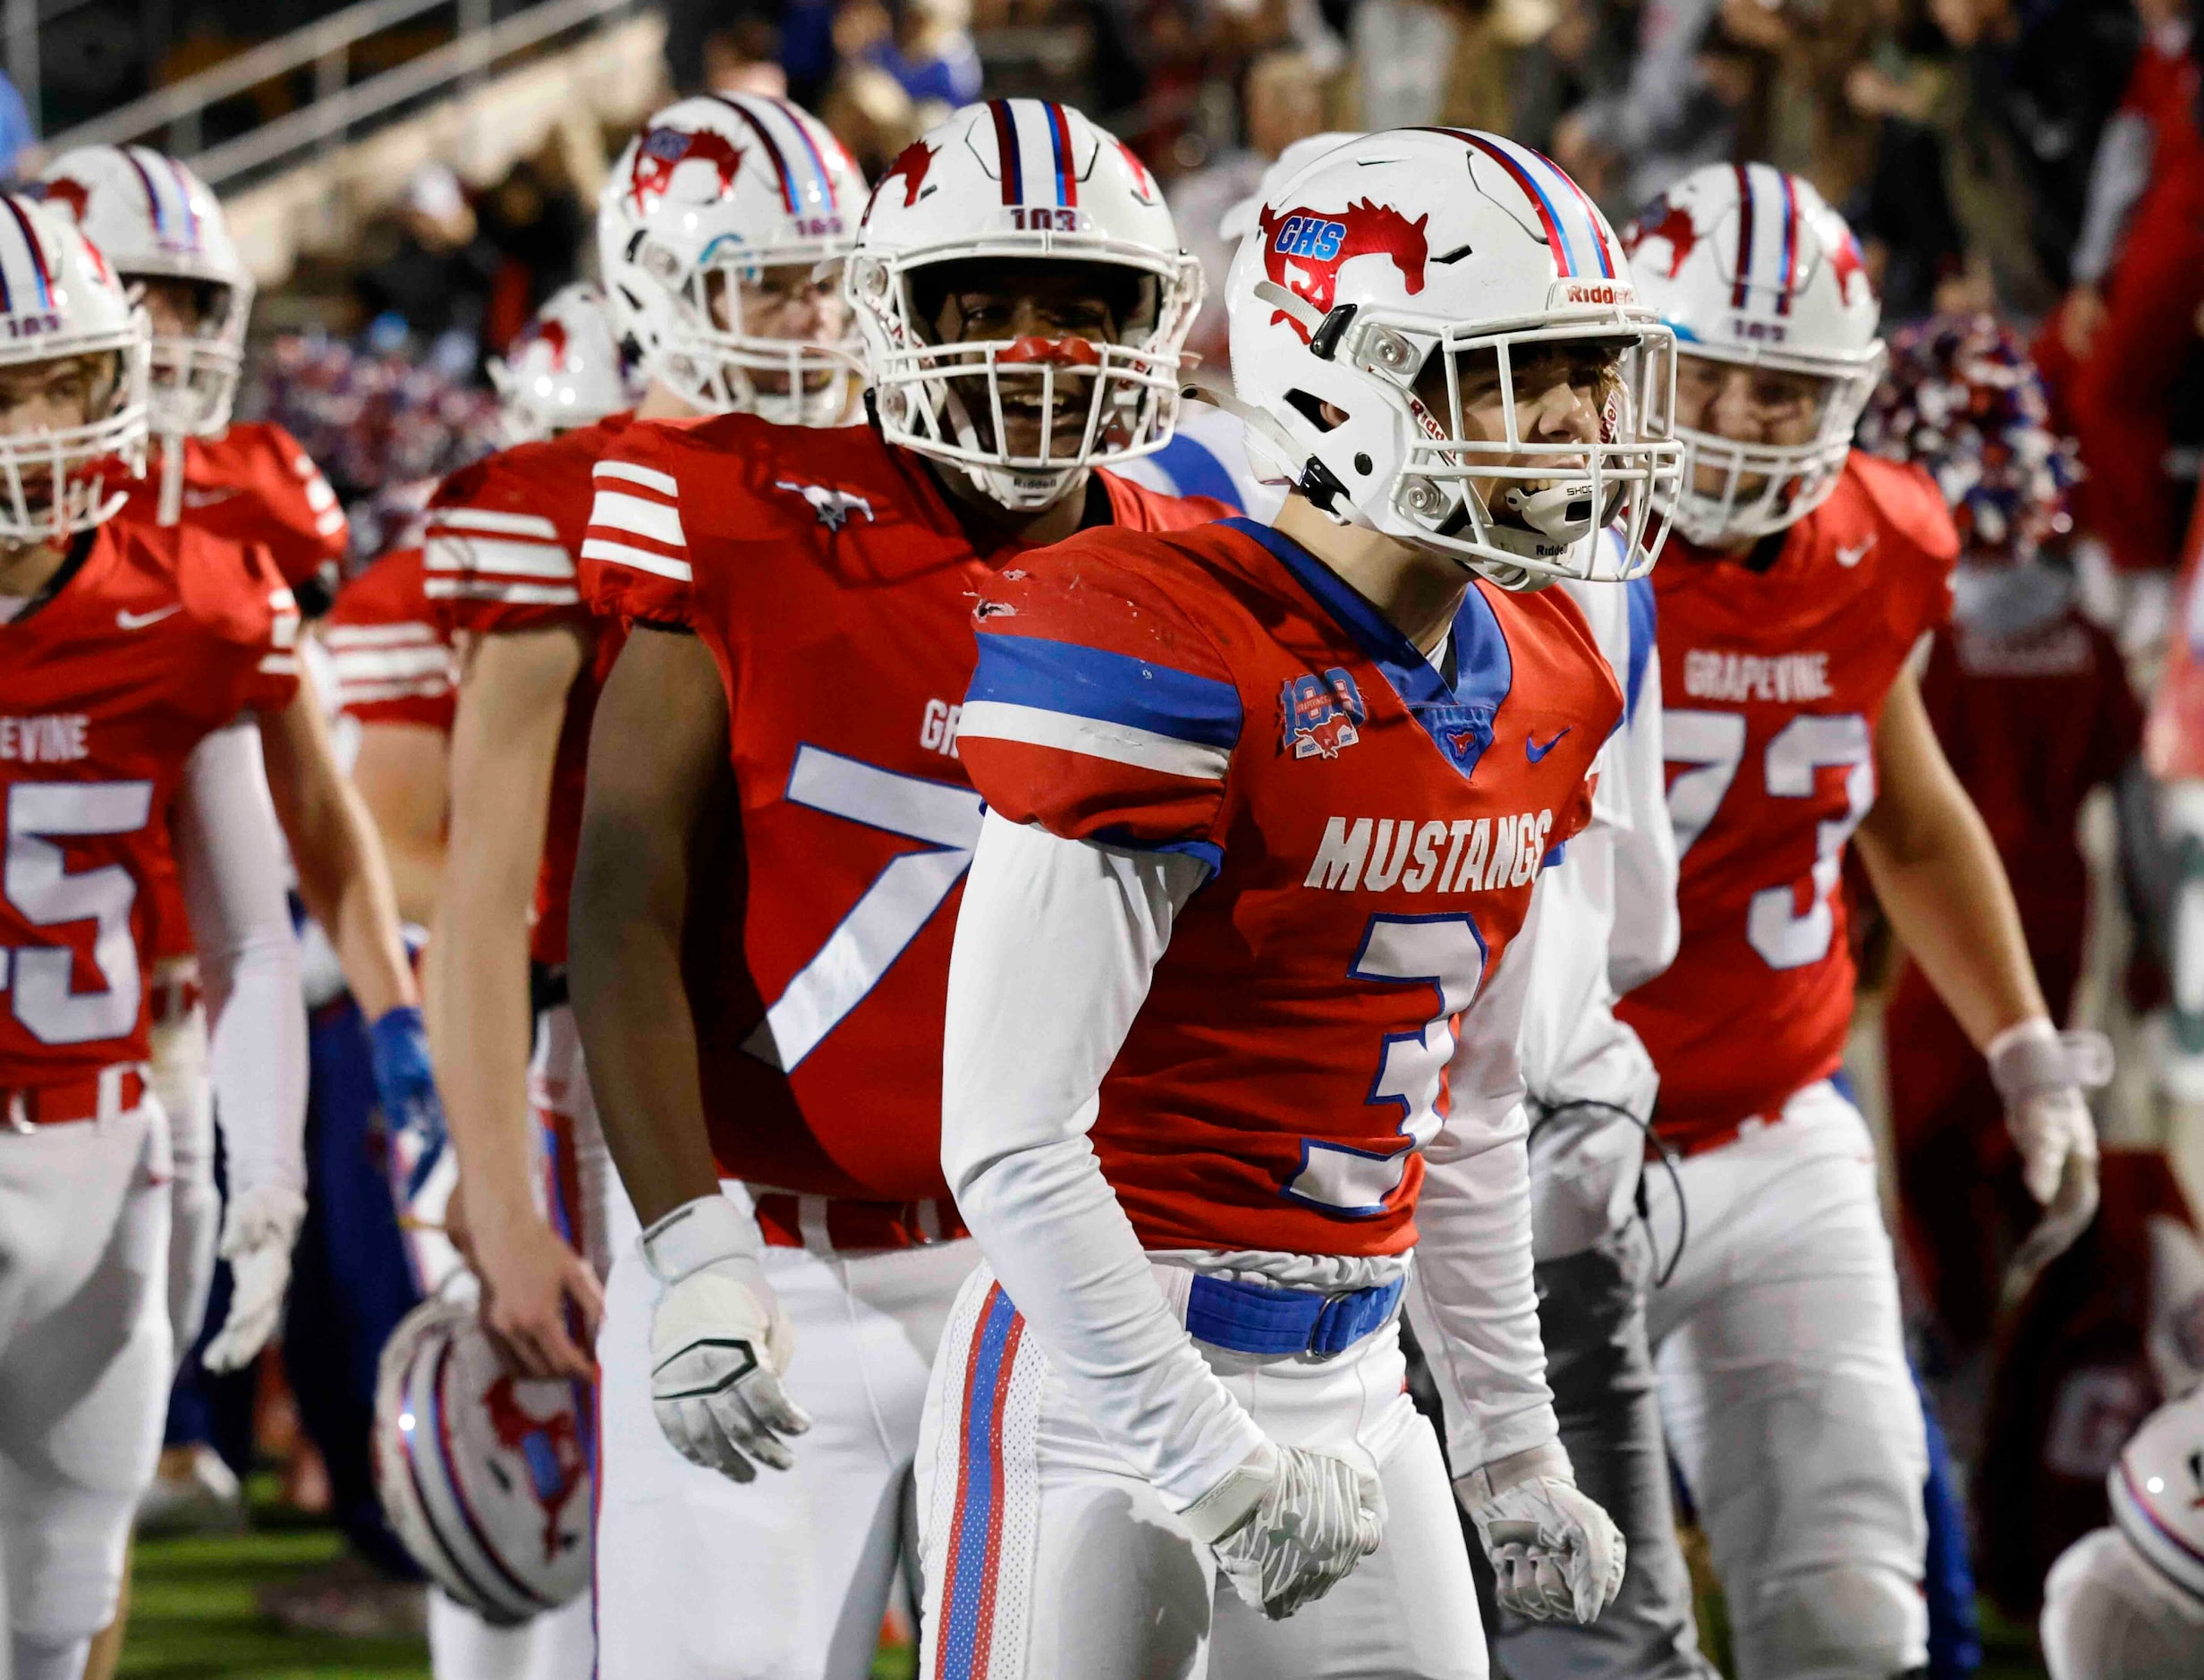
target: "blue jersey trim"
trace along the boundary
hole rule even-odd
[[[1290,537],[1249,519],[1236,518],[1223,522],[1262,544],[1376,664],[1413,717],[1446,759],[1467,779],[1492,742],[1495,716],[1512,688],[1512,653],[1491,605],[1472,583],[1451,628],[1457,677],[1452,687],[1398,629],[1362,596]]]
[[[1204,865],[1212,879],[1221,870],[1225,853],[1222,847],[1212,841],[1190,838],[1166,842],[1132,836],[1129,831],[1122,829],[1103,829],[1084,836],[1090,843],[1123,851],[1186,855],[1193,858]]]
[[[1626,583],[1629,633],[1628,669],[1625,688],[1625,721],[1633,721],[1640,700],[1645,674],[1657,642],[1657,608],[1650,576],[1641,576]]]
[[[1181,741],[1232,749],[1241,735],[1243,714],[1237,689],[1231,683],[1200,676],[1132,657],[1072,643],[1027,636],[993,634],[979,637],[979,660],[966,700],[999,702],[1119,724]]]
[[[1149,458],[1180,496],[1199,496],[1219,501],[1240,513],[1245,511],[1240,488],[1217,456],[1199,440],[1180,431]]]

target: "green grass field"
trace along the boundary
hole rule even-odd
[[[132,1617],[120,1673],[135,1680],[428,1680],[426,1645],[415,1640],[358,1641],[290,1634],[257,1615],[255,1589],[310,1574],[336,1561],[343,1544],[334,1532],[319,1528],[266,1527],[246,1534],[145,1540],[137,1547]],[[1981,1680],[2044,1680],[2031,1635],[1987,1613],[1986,1659]],[[909,1651],[883,1652],[873,1670],[875,1680],[911,1680],[916,1662]]]

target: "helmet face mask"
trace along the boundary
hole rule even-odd
[[[1884,366],[1878,303],[1857,242],[1845,223],[1806,182],[1763,164],[1702,165],[1646,207],[1624,233],[1638,288],[1677,334],[1681,360],[1675,433],[1686,447],[1686,468],[1672,505],[1676,529],[1702,548],[1734,548],[1786,529],[1812,513],[1835,491],[1852,447],[1853,433]]]
[[[904,152],[882,182],[868,208],[848,279],[881,433],[887,442],[961,471],[983,495],[1011,511],[1036,512],[1055,505],[1083,483],[1088,471],[1152,453],[1168,442],[1177,426],[1184,341],[1202,298],[1199,262],[1183,250],[1159,191],[1133,154],[1073,109],[1019,98],[963,107]]]
[[[1657,499],[1673,490],[1682,455],[1673,437],[1674,337],[1636,298],[1613,233],[1588,199],[1548,160],[1511,141],[1471,131],[1420,129],[1361,135],[1269,182],[1227,279],[1233,374],[1242,403],[1254,414],[1250,445],[1332,517],[1447,556],[1507,589],[1533,589],[1563,578],[1620,581],[1650,568],[1666,530]]]
[[[250,279],[213,279],[203,276],[124,270],[123,283],[148,310],[151,324],[148,420],[157,436],[216,437],[229,426],[243,365],[246,332],[254,290]]]
[[[657,114],[613,168],[599,202],[598,234],[606,293],[622,335],[632,342],[643,371],[695,408],[708,412],[750,412],[777,423],[829,427],[845,423],[862,373],[855,344],[834,298],[865,188],[853,162],[825,126],[787,102],[750,95],[706,96],[686,99]],[[810,323],[790,319],[787,331],[775,330],[787,298],[826,286]]]

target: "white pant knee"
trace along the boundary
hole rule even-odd
[[[18,1633],[12,1635],[10,1644],[13,1680],[81,1680],[89,1651],[90,1639],[86,1637],[54,1642]]]
[[[1922,1662],[1926,1616],[1917,1582],[1895,1571],[1858,1564],[1836,1564],[1770,1580],[1741,1582],[1729,1604],[1741,1674],[1757,1680],[1890,1680]]]

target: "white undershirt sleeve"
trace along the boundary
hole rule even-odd
[[[993,1269],[1059,1376],[1132,1466],[1182,1510],[1212,1489],[1263,1443],[1261,1430],[1219,1381],[1167,1303],[1132,1225],[1101,1172],[1088,1135],[1098,1114],[1099,1089],[1140,1007],[1178,912],[1204,878],[1204,865],[1182,854],[1118,850],[1058,837],[988,812],[983,822],[958,921],[949,974],[945,1031],[942,1162],[949,1183]]]
[[[187,760],[172,828],[186,907],[199,960],[210,1026],[209,1071],[224,1138],[232,1199],[266,1184],[304,1193],[303,1134],[308,1075],[307,1034],[299,952],[285,900],[286,858],[267,784],[257,727],[249,718],[210,734]]]
[[[1445,1410],[1451,1469],[1456,1476],[1558,1438],[1537,1312],[1523,1090],[1516,1048],[1538,931],[1539,900],[1535,897],[1529,917],[1461,1024],[1461,1039],[1448,1070],[1449,1110],[1440,1132],[1425,1151],[1426,1172],[1416,1213],[1420,1237],[1407,1298],[1408,1311]]]
[[[1679,856],[1667,806],[1660,659],[1657,648],[1648,652],[1636,706],[1614,742],[1614,772],[1627,785],[1621,790],[1631,814],[1613,839],[1615,914],[1608,944],[1608,979],[1616,996],[1622,996],[1662,972],[1673,963],[1681,940],[1678,903]]]

